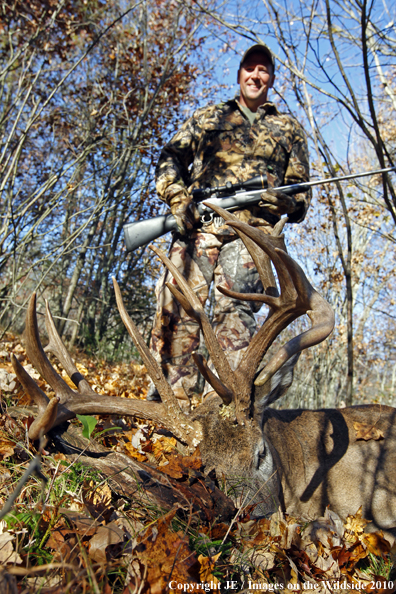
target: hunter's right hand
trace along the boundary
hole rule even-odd
[[[197,222],[199,215],[191,196],[184,192],[181,192],[172,197],[170,201],[171,214],[175,217],[179,233],[184,234],[193,228],[195,222]]]

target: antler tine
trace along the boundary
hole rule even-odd
[[[261,294],[241,293],[233,291],[218,284],[217,289],[223,294],[234,299],[242,300],[247,301],[256,301],[261,302],[270,306],[276,302],[277,297],[270,296]]]
[[[164,376],[160,366],[153,356],[148,348],[135,324],[129,316],[125,308],[119,286],[115,278],[113,276],[113,282],[116,298],[117,305],[123,322],[127,329],[134,343],[140,354],[149,374],[155,385],[162,400],[172,414],[176,415],[179,419],[180,415],[185,416],[181,410],[177,399],[171,387],[168,383]]]
[[[301,268],[295,261],[288,257],[287,259],[289,264],[286,269],[292,279],[294,287],[297,293],[304,291],[314,291]],[[236,299],[248,301],[257,301],[265,303],[270,307],[275,307],[278,303],[275,297],[259,294],[247,294],[235,292],[225,287],[219,286],[218,290],[225,295]],[[256,230],[261,234],[261,238],[264,242],[263,249],[272,247],[275,253],[270,254],[273,259],[276,253],[283,262],[284,260],[283,255],[288,253],[285,248],[279,249],[279,246],[275,246],[270,238],[275,237],[264,234],[259,230]],[[282,273],[283,279],[287,281],[286,290],[290,290],[290,278],[284,274],[285,268],[280,265],[280,272]],[[278,228],[277,233],[283,229],[286,219],[283,219],[277,223]],[[243,240],[244,234],[241,229],[237,231]],[[280,238],[283,244],[283,236]],[[252,239],[250,242],[254,243]]]
[[[96,396],[95,391],[91,388],[90,384],[78,370],[57,331],[47,300],[45,300],[46,308],[45,322],[49,338],[49,343],[44,349],[44,351],[52,352],[58,359],[61,364],[70,378],[77,387],[80,393],[83,391],[86,393],[91,393]]]
[[[224,403],[227,405],[232,401],[232,393],[209,368],[204,358],[200,355],[196,353],[192,353],[193,358],[203,376],[222,398]],[[182,306],[187,314],[188,315],[200,323],[201,319],[200,313],[196,312],[184,295],[173,285],[167,282],[166,285],[169,290]]]
[[[41,415],[45,410],[50,400],[47,396],[39,387],[33,379],[25,370],[13,353],[11,356],[11,362],[16,375],[25,390],[33,399],[38,408]]]
[[[242,240],[250,254],[254,262],[264,289],[264,293],[274,296],[278,296],[278,291],[274,275],[271,266],[270,259],[267,254],[263,253],[252,239],[241,233],[240,234],[237,228],[235,229]],[[228,223],[233,222],[240,222],[240,220],[232,213],[221,208],[221,207],[208,203],[204,203],[212,209]],[[273,230],[275,236],[279,236],[287,219],[283,223],[282,219]],[[282,244],[277,247],[284,247],[283,237],[281,238]]]
[[[299,289],[305,290],[307,299],[306,308],[306,312],[311,321],[312,327],[289,341],[274,355],[255,380],[255,385],[260,386],[267,382],[280,368],[284,363],[294,355],[303,350],[320,343],[327,338],[334,328],[335,318],[333,310],[324,298],[312,288],[299,265],[295,262],[287,254],[281,253],[281,257],[289,268],[289,272],[299,294]]]
[[[280,287],[280,291],[284,296],[288,295],[291,299],[293,296],[294,288],[292,283],[290,283],[290,278],[287,269],[286,270],[282,264],[282,260],[278,257],[277,249],[285,250],[284,240],[283,236],[275,236],[269,235],[258,229],[240,221],[230,221],[228,224],[241,233],[241,236],[246,235],[250,238],[268,255],[276,270]]]
[[[34,441],[35,440],[39,439],[47,433],[53,426],[58,415],[58,411],[59,397],[55,397],[50,400],[47,407],[42,415],[34,420],[31,426],[30,426],[28,434],[30,439]]]
[[[49,431],[55,424],[59,424],[75,416],[75,414],[62,407],[57,407],[60,400],[57,396],[50,400],[44,392],[39,387],[30,375],[26,371],[13,354],[11,360],[13,368],[20,382],[26,391],[33,399],[38,408],[38,415],[30,427],[28,433],[30,439],[35,440]]]
[[[262,385],[280,368],[285,361],[298,352],[322,341],[329,335],[334,326],[334,314],[329,304],[313,289],[299,265],[287,254],[279,250],[279,255],[288,271],[295,289],[296,297],[290,300],[287,296],[281,295],[277,304],[273,307],[274,311],[273,316],[269,317],[250,344],[238,369],[247,378],[250,370],[254,369],[279,333],[293,321],[307,312],[313,324],[312,328],[287,343],[271,360],[259,376],[257,385]]]
[[[119,285],[113,276],[113,282],[116,298],[117,305],[123,322],[134,343],[140,354],[150,376],[162,399],[164,405],[156,405],[161,406],[162,414],[162,418],[160,422],[174,433],[175,436],[185,442],[191,447],[195,448],[202,439],[202,430],[198,423],[188,421],[188,417],[182,412],[177,399],[171,387],[166,380],[160,367],[148,348],[136,326],[128,314],[124,305]],[[146,402],[142,402],[141,405],[149,405],[153,406],[154,403]],[[154,414],[151,418],[155,419]],[[128,414],[127,410],[123,411]]]
[[[36,293],[33,293],[28,306],[25,328],[26,344],[26,352],[32,364],[53,389],[56,393],[61,398],[61,402],[69,397],[74,395],[75,393],[59,375],[55,370],[48,359],[44,351],[40,340],[37,321],[36,308]]]
[[[163,252],[154,246],[148,246],[155,252],[174,277],[184,295],[184,296],[174,287],[168,284],[168,286],[173,294],[178,300],[181,296],[181,305],[186,308],[187,313],[200,324],[205,339],[205,343],[214,366],[224,387],[232,394],[234,399],[239,390],[236,378],[224,353],[220,346],[200,301],[176,267],[166,256]],[[244,419],[236,417],[238,422],[243,423]]]
[[[30,301],[26,321],[26,351],[32,363],[56,392],[56,397],[50,400],[40,389],[34,381],[14,357],[13,365],[18,378],[28,393],[32,396],[39,408],[39,414],[29,430],[29,438],[35,439],[66,420],[72,419],[78,414],[112,414],[131,415],[163,425],[191,449],[195,448],[202,438],[202,430],[199,423],[189,421],[181,410],[175,397],[170,387],[162,376],[162,380],[173,397],[176,405],[168,405],[131,399],[124,399],[97,394],[92,389],[79,393],[71,389],[55,371],[46,357],[39,339],[35,306],[36,302],[34,294]],[[119,288],[118,291],[118,306],[121,300],[120,312],[128,326],[128,331],[133,324],[123,306]],[[156,371],[162,372],[154,359],[154,371],[145,360],[146,364],[154,380]],[[140,338],[139,347],[143,345],[148,350],[142,338],[135,327],[136,331]],[[166,395],[162,389],[161,394],[166,401]]]
[[[204,378],[213,388],[216,392],[222,399],[225,405],[229,405],[233,399],[233,395],[231,391],[227,388],[211,370],[208,365],[206,360],[201,354],[194,352],[192,355],[193,359]]]
[[[194,308],[182,293],[170,282],[166,282],[166,286],[181,305],[187,314],[189,316],[200,324],[200,312],[197,312]]]

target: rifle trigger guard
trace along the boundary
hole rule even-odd
[[[205,212],[202,216],[201,214],[200,220],[202,224],[212,223],[213,221],[214,213],[212,212]]]

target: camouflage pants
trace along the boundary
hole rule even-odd
[[[254,315],[262,305],[257,302],[242,302],[225,296],[216,289],[219,284],[238,292],[247,293],[261,293],[263,288],[253,261],[242,241],[238,238],[210,234],[196,231],[188,239],[178,236],[172,245],[169,257],[186,279],[203,304],[207,301],[211,285],[213,281],[214,299],[212,314],[212,325],[216,335],[233,369],[237,367],[256,329],[256,321]],[[174,299],[165,283],[173,280],[172,275],[165,269],[156,286],[157,310],[151,340],[151,347],[177,397],[182,400],[202,391],[198,389],[198,372],[190,354],[200,347],[200,330],[198,324],[186,314],[184,310]],[[204,393],[212,388],[206,385]]]

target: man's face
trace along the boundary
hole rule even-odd
[[[275,78],[273,71],[273,67],[268,57],[263,52],[252,52],[246,59],[241,66],[238,75],[237,81],[240,86],[240,103],[255,112],[259,106],[266,102],[268,91],[273,85]]]

